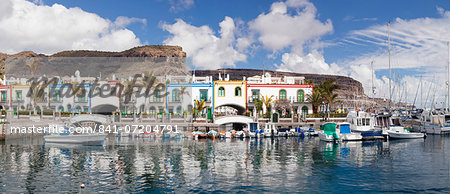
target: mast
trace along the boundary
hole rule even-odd
[[[372,78],[371,83],[372,81],[371,85],[373,86],[371,86],[372,92],[372,101],[374,101],[375,95],[374,80],[374,73],[373,64],[373,60],[371,63],[372,74]],[[370,103],[372,104],[372,110],[374,110],[374,103]]]
[[[390,55],[390,20],[387,24],[388,28],[388,56],[389,72],[389,113],[391,113],[391,102],[392,98],[391,83],[391,72]]]
[[[450,43],[448,40],[447,44],[448,48],[448,59],[447,74],[447,96],[448,100],[447,107],[447,111],[449,110],[450,98],[450,88],[449,83],[450,75],[449,70],[450,72]]]

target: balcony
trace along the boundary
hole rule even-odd
[[[248,100],[248,103],[253,103],[257,100],[259,100],[259,98],[255,98],[252,96],[248,96],[247,100],[248,98],[247,102]]]
[[[0,104],[8,104],[9,103],[9,99],[1,99],[0,102]]]

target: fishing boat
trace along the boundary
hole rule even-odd
[[[222,138],[231,138],[232,137],[232,133],[228,131],[223,131],[219,132],[219,137]]]
[[[340,139],[342,139],[342,141],[357,141],[362,140],[362,136],[361,133],[356,133],[351,131],[350,124],[351,123],[345,122],[341,122],[343,123],[338,123],[337,128],[340,134]]]
[[[196,131],[192,133],[193,138],[196,139],[207,138],[207,133],[200,131]]]
[[[417,128],[424,130],[427,134],[446,134],[450,133],[450,114],[437,110],[433,110],[435,111],[426,111],[422,112],[421,118],[420,120],[420,124],[416,122],[419,126],[415,125],[411,126]]]
[[[339,131],[336,130],[336,124],[334,123],[328,122],[330,123],[326,123],[321,126],[321,130],[319,133],[319,137],[321,141],[331,142],[335,141],[339,141],[340,140],[340,136]]]
[[[210,130],[207,134],[207,135],[209,138],[213,138],[214,139],[219,137],[219,133],[218,132],[214,130]]]
[[[423,133],[411,132],[407,130],[401,125],[400,118],[396,117],[391,116],[393,115],[387,114],[383,114],[385,115],[379,115],[376,117],[376,121],[377,127],[381,128],[386,135],[390,138],[399,139],[407,139],[420,138],[424,138],[425,134]]]
[[[405,129],[404,127],[400,126],[391,126],[391,128],[387,131],[389,136],[389,138],[396,139],[409,139],[424,138],[425,136],[425,134],[423,133],[411,132]]]
[[[351,110],[347,115],[346,120],[350,125],[350,130],[353,132],[360,133],[363,138],[366,139],[370,139],[383,138],[382,133],[382,128],[376,128],[375,121],[375,117],[373,116],[369,113],[363,111],[359,111]]]

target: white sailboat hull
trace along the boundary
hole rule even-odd
[[[346,141],[357,141],[362,140],[362,135],[359,133],[352,133],[348,134],[341,134],[341,140]]]
[[[409,139],[424,138],[424,134],[422,133],[418,133],[404,132],[392,131],[388,130],[387,132],[389,136],[389,138],[402,139]]]
[[[55,143],[74,144],[100,144],[103,142],[107,135],[105,134],[84,134],[80,135],[50,135],[44,136],[45,143],[46,142],[51,143]]]

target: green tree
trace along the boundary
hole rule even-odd
[[[335,79],[332,79],[324,81],[321,85],[323,99],[327,104],[328,119],[329,117],[329,111],[330,105],[333,105],[336,101],[337,103],[336,99],[338,96],[339,95],[334,92],[338,89],[340,89],[340,86],[335,83],[336,81]]]
[[[316,113],[318,112],[318,108],[322,102],[323,100],[322,93],[322,89],[319,84],[319,86],[315,87],[311,94],[308,94],[307,97],[307,101],[311,103],[313,108],[313,112]]]
[[[262,96],[261,100],[266,107],[266,112],[269,112],[269,114],[272,106],[273,101],[274,103],[274,95],[271,95],[270,97],[266,95],[267,96]]]
[[[206,103],[204,99],[200,100],[202,101],[196,100],[195,101],[195,102],[193,110],[193,116],[194,120],[198,117],[201,112],[206,109],[210,107],[205,105],[207,104]]]
[[[261,100],[257,99],[253,100],[255,101],[255,108],[257,112],[258,115],[259,113],[259,112],[263,110],[263,102]]]

